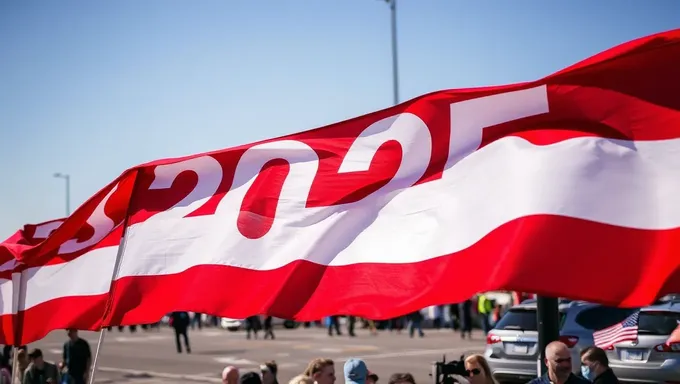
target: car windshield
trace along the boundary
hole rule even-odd
[[[644,311],[640,313],[638,328],[638,334],[655,335],[670,335],[680,322],[680,312],[662,311]]]
[[[537,313],[535,308],[512,308],[501,318],[495,326],[494,329],[507,330],[532,331],[537,331]],[[560,329],[564,321],[564,312],[560,311]]]

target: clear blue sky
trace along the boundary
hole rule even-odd
[[[381,0],[197,1],[161,0],[129,0],[112,2],[76,1],[3,1],[0,6],[0,238],[4,239],[25,223],[34,223],[64,216],[64,181],[51,177],[54,172],[70,173],[73,209],[130,166],[160,158],[173,157],[233,146],[269,137],[310,129],[390,106],[392,99],[390,33],[389,6]],[[617,44],[649,34],[680,27],[680,0],[658,0],[544,1],[400,0],[398,11],[401,93],[403,100],[440,89],[511,83],[539,78]]]

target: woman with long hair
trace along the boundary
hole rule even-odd
[[[465,367],[468,373],[468,379],[471,384],[499,384],[493,377],[489,365],[484,356],[478,354],[474,354],[467,357],[464,362]]]

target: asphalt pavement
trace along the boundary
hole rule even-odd
[[[182,382],[221,382],[220,375],[224,366],[233,365],[239,367],[241,372],[256,371],[261,363],[268,360],[276,360],[279,366],[279,382],[285,384],[289,379],[302,372],[312,358],[323,357],[334,359],[336,366],[337,383],[343,383],[342,366],[346,360],[352,357],[363,358],[370,369],[380,377],[379,383],[386,383],[390,375],[397,372],[411,372],[419,384],[431,382],[429,375],[432,362],[441,359],[445,353],[447,360],[459,358],[461,354],[479,353],[484,349],[484,338],[481,333],[474,333],[472,341],[464,340],[450,329],[436,330],[425,330],[426,336],[410,338],[405,331],[401,333],[382,331],[376,336],[372,336],[367,330],[357,329],[357,337],[351,338],[346,335],[329,337],[324,328],[275,329],[276,339],[272,340],[255,339],[247,340],[243,331],[233,332],[212,328],[197,329],[189,332],[192,354],[177,354],[173,329],[163,327],[147,331],[139,329],[132,334],[127,327],[122,333],[115,329],[106,331],[100,354],[95,382],[101,383],[116,382],[127,382],[137,384],[146,384]],[[50,333],[45,339],[28,346],[41,348],[47,361],[58,361],[66,336],[64,330]],[[94,332],[81,332],[80,336],[89,341],[94,355],[99,334]]]

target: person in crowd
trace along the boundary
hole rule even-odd
[[[85,384],[88,375],[90,370],[92,359],[91,349],[89,343],[85,340],[79,337],[77,329],[68,329],[67,334],[69,340],[64,343],[62,354],[62,361],[59,365],[60,370],[67,376],[69,382],[73,384]]]
[[[339,321],[339,317],[337,316],[329,316],[328,330],[328,334],[329,336],[333,336],[333,331],[334,329],[337,336],[341,336],[342,334],[340,330]]]
[[[239,383],[242,384],[262,384],[262,380],[260,376],[257,372],[248,372],[240,376]]]
[[[409,321],[409,335],[412,339],[416,330],[417,330],[420,338],[425,337],[424,333],[422,329],[422,324],[423,316],[420,311],[411,312],[407,317]]]
[[[368,374],[366,381],[367,384],[377,384],[377,383],[379,379],[378,375],[374,373],[369,371]]]
[[[11,384],[12,382],[11,371],[11,367],[7,356],[0,356],[0,384]]]
[[[17,360],[18,368],[16,377],[13,378],[12,384],[22,384],[23,382],[24,374],[29,364],[29,360],[27,350],[26,348],[22,348],[20,347],[17,352]]]
[[[222,377],[222,383],[225,384],[238,384],[239,382],[240,376],[239,371],[236,367],[232,366],[228,366],[223,369],[221,377]]]
[[[412,374],[408,373],[395,373],[390,376],[390,377],[388,381],[388,384],[416,384],[415,380]]]
[[[334,364],[333,360],[324,358],[316,358],[310,362],[303,374],[313,379],[315,383],[320,384],[334,384],[336,380]]]
[[[362,359],[350,358],[345,362],[344,367],[344,374],[345,384],[366,384],[369,372],[365,363]]]
[[[201,313],[195,312],[192,319],[191,320],[191,329],[193,330],[197,325],[199,330],[202,330],[203,325],[202,320],[202,315]]]
[[[273,317],[271,316],[267,316],[264,321],[264,331],[265,333],[264,338],[266,339],[271,338],[272,340],[276,338],[273,332],[273,326],[272,321],[273,323]]]
[[[256,340],[258,337],[258,333],[262,327],[261,326],[260,320],[259,316],[255,315],[257,316],[251,316],[246,318],[245,323],[246,334],[246,338],[249,339],[251,338],[251,333],[255,334],[253,335]]]
[[[547,374],[532,380],[528,384],[585,384],[590,382],[577,376],[572,373],[572,361],[569,349],[564,343],[557,341],[547,344],[545,351],[545,364],[547,368]]]
[[[498,384],[498,382],[493,378],[490,367],[485,357],[479,354],[474,354],[465,358],[464,362],[465,368],[468,374],[468,381],[472,384]]]
[[[277,375],[278,367],[276,362],[272,360],[273,361],[268,361],[261,365],[260,367],[262,378],[262,384],[278,384]]]
[[[173,328],[175,332],[175,339],[176,343],[177,353],[182,353],[182,349],[180,341],[180,336],[182,336],[184,340],[184,343],[187,353],[191,353],[191,349],[190,346],[187,332],[190,325],[190,318],[188,312],[184,311],[173,312],[170,316],[170,321]]]
[[[314,384],[314,380],[310,377],[302,374],[296,376],[289,381],[288,384]]]
[[[24,374],[23,383],[21,384],[59,384],[59,372],[56,365],[44,361],[42,351],[39,349],[33,349],[28,355],[30,362]]]
[[[472,300],[469,299],[459,304],[459,317],[461,325],[460,329],[461,331],[461,338],[464,339],[467,333],[468,339],[472,339]]]
[[[485,335],[488,333],[491,327],[490,324],[490,316],[493,309],[493,302],[483,293],[478,296],[477,307],[480,324]]]
[[[356,337],[355,331],[356,321],[356,317],[354,316],[347,316],[348,335],[351,337]]]
[[[581,362],[581,372],[583,377],[592,382],[598,384],[617,384],[620,382],[613,371],[609,366],[609,362],[606,353],[603,349],[593,346],[583,349],[580,354]]]
[[[378,335],[378,331],[374,320],[368,319],[366,319],[366,323],[367,327],[369,330],[371,335],[376,336]]]

